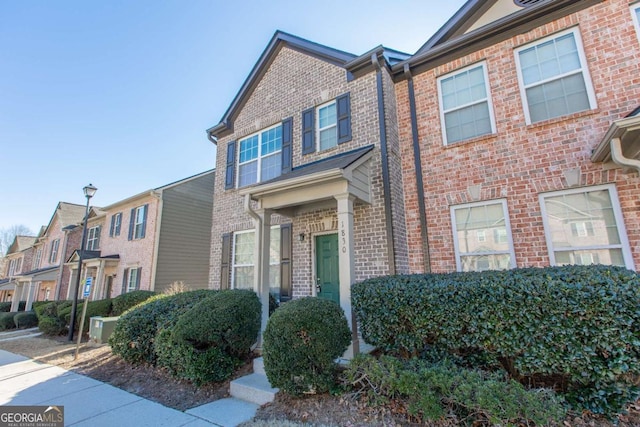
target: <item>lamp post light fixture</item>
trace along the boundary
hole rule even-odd
[[[73,342],[74,328],[76,318],[76,314],[78,302],[78,295],[80,282],[83,258],[85,249],[89,208],[90,199],[93,197],[97,190],[98,189],[91,184],[90,184],[82,189],[87,200],[83,224],[81,244],[78,254],[78,260],[77,273],[73,296],[73,300],[68,337],[68,341]]]

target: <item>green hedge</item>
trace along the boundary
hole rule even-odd
[[[209,290],[198,290],[170,295],[157,295],[148,299],[139,305],[123,314],[119,319],[109,340],[113,352],[119,355],[126,361],[130,363],[155,363],[156,357],[154,350],[154,343],[156,335],[160,330],[169,328],[174,325],[178,318],[199,301],[213,294],[217,291]]]
[[[14,321],[16,328],[29,328],[33,327],[38,326],[38,317],[34,311],[23,311],[17,313],[14,317]]]
[[[8,301],[4,302],[0,302],[0,312],[10,312],[11,308],[12,302]],[[26,301],[20,301],[18,311],[24,311],[26,306]]]
[[[14,329],[16,326],[14,320],[14,318],[17,313],[18,312],[0,312],[0,331],[2,331],[10,329]]]
[[[112,299],[112,309],[111,316],[119,316],[129,309],[139,304],[156,295],[156,292],[142,290],[138,290],[122,294]]]
[[[40,305],[35,308],[35,312],[38,317],[38,328],[46,335],[56,336],[63,334],[67,330],[65,321],[58,316],[58,309],[61,308],[70,307],[70,301],[53,301],[46,304]]]
[[[34,301],[32,304],[32,310],[39,316],[38,312],[41,311],[41,308],[46,305],[51,303],[53,301]]]
[[[485,353],[496,358],[512,377],[524,383],[556,379],[556,387],[563,387],[569,400],[576,406],[608,415],[622,411],[626,403],[634,400],[640,393],[633,380],[640,374],[640,280],[636,273],[617,267],[593,266],[569,266],[565,267],[534,268],[476,273],[458,273],[387,277],[371,279],[354,285],[352,289],[352,303],[365,340],[389,352],[406,357],[416,355],[431,345],[446,348],[451,354]]]
[[[264,334],[263,353],[266,374],[271,384],[292,395],[300,395],[307,392],[324,392],[330,390],[335,382],[336,365],[334,361],[344,353],[351,341],[351,333],[342,309],[334,302],[314,297],[307,297],[282,304],[270,317]]]
[[[112,299],[104,299],[102,300],[88,301],[83,327],[83,335],[88,334],[90,323],[90,318],[95,316],[106,317],[110,315],[112,308]],[[74,331],[78,332],[80,321],[81,321],[84,301],[79,301],[77,306]],[[59,317],[64,317],[65,326],[70,327],[72,306],[68,307],[64,307],[62,311],[59,312]]]
[[[501,373],[491,373],[459,367],[448,361],[432,364],[414,359],[410,362],[404,362],[389,356],[383,356],[379,359],[366,355],[359,355],[351,361],[344,374],[345,383],[357,394],[363,396],[369,405],[375,406],[395,404],[404,406],[403,410],[423,423],[446,418],[457,425],[510,425],[514,426],[527,425],[557,425],[566,415],[563,399],[550,390],[526,390],[520,383],[508,379]]]

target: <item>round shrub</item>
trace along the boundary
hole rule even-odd
[[[156,293],[152,291],[141,290],[138,290],[122,294],[112,299],[112,309],[111,316],[119,316],[129,309],[139,304],[156,295]]]
[[[634,383],[634,377],[640,376],[640,277],[635,273],[620,267],[602,266],[566,266],[562,267],[531,268],[496,271],[383,277],[371,279],[354,285],[352,289],[353,306],[365,341],[391,353],[407,357],[419,354],[428,346],[444,348],[451,354],[481,353],[498,361],[511,377],[521,382],[553,386],[565,392],[567,400],[576,407],[611,416],[621,411],[627,403],[636,399],[640,390]]]
[[[0,312],[0,331],[11,329],[14,329],[16,326],[15,327],[14,316],[18,313],[16,312]]]
[[[65,324],[56,316],[40,316],[38,324],[39,330],[46,335],[55,336],[61,335],[67,331]]]
[[[343,311],[335,302],[313,297],[308,297],[288,302],[280,306],[269,319],[264,335],[263,354],[266,373],[271,384],[292,395],[299,395],[309,392],[324,392],[329,390],[334,383],[336,368],[334,360],[342,355],[351,342],[351,333]]]
[[[34,327],[38,325],[38,317],[34,311],[26,311],[22,312],[18,312],[14,317],[14,321],[16,328],[29,328]]]
[[[197,385],[212,382],[220,382],[226,380],[232,375],[237,364],[237,360],[224,352],[221,348],[213,346],[207,348],[197,349],[190,343],[175,338],[170,329],[164,329],[157,334],[154,348],[157,359],[157,365],[168,369],[170,373],[174,376],[192,381]]]
[[[197,349],[204,349],[214,346],[219,348],[229,355],[238,357],[246,355],[257,340],[261,322],[261,305],[256,293],[250,290],[223,290],[199,302],[181,316],[173,329],[173,334],[176,340],[187,342]]]
[[[155,295],[122,315],[117,322],[109,341],[113,352],[119,355],[126,361],[130,363],[155,363],[154,343],[156,335],[160,330],[172,327],[180,316],[199,301],[213,294],[217,291],[209,290],[197,290],[171,295]]]
[[[38,311],[41,311],[41,307],[43,307],[43,306],[51,303],[53,301],[47,301],[49,300],[45,301],[34,301],[32,304],[32,309],[38,316]]]

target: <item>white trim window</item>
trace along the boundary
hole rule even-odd
[[[239,141],[238,182],[238,187],[242,187],[261,182],[267,181],[280,175],[282,169],[281,164],[282,160],[281,156],[282,144],[282,124],[268,128]]]
[[[101,226],[95,226],[88,229],[87,236],[86,250],[94,251],[99,249],[99,243]]]
[[[498,200],[486,201],[454,206],[451,207],[451,213],[456,261],[458,271],[476,271],[510,269],[516,267],[515,257],[506,200]],[[477,237],[483,235],[483,240]]]
[[[582,111],[593,109],[597,107],[595,94],[591,82],[580,34],[577,28],[573,28],[516,49],[515,54],[522,100],[527,124],[534,123]]]
[[[133,229],[133,239],[140,239],[144,237],[144,231],[146,223],[146,205],[135,208],[134,220]]]
[[[231,284],[233,289],[249,289],[253,290],[254,286],[255,238],[255,230],[246,230],[234,233],[233,238],[232,269],[232,275]],[[277,225],[271,227],[270,236],[270,269],[269,273],[270,281],[270,288],[273,293],[278,293],[280,285],[280,227]]]
[[[640,42],[640,3],[635,3],[637,4],[632,5],[630,9],[632,15],[632,19],[634,23],[639,42]]]
[[[22,265],[22,258],[15,258],[10,261],[9,267],[9,271],[8,276],[13,276],[21,273]]]
[[[56,239],[51,242],[50,251],[49,263],[53,264],[53,263],[57,262],[57,258],[58,254],[60,239]]]
[[[335,100],[316,107],[317,138],[318,144],[318,151],[326,150],[337,146],[338,142],[337,127],[337,110],[336,101]]]
[[[487,87],[488,77],[486,63],[481,63],[473,65],[438,78],[437,81],[441,121],[444,143],[445,145],[480,136],[495,133],[495,123],[491,98]]]
[[[32,266],[34,270],[39,269],[41,261],[42,255],[42,247],[38,247],[36,251],[36,253],[33,264]]]
[[[602,185],[585,188],[580,188],[543,194],[539,196],[550,260],[551,265],[580,265],[599,264],[625,266],[630,269],[634,268],[621,211],[619,206],[617,193],[614,185]]]
[[[141,272],[141,267],[136,268],[132,268],[126,269],[126,292],[131,292],[139,289],[140,280]]]

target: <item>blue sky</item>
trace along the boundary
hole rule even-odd
[[[297,1],[140,0],[136,1],[2,0],[0,4],[0,191],[0,229],[23,223],[35,232],[49,221],[58,201],[85,204],[82,188],[90,182],[99,189],[91,203],[102,207],[139,193],[215,167],[215,147],[206,138],[205,129],[217,124],[276,29],[355,54],[361,54],[380,44],[412,54],[463,4],[464,0],[351,1],[347,0]]]

